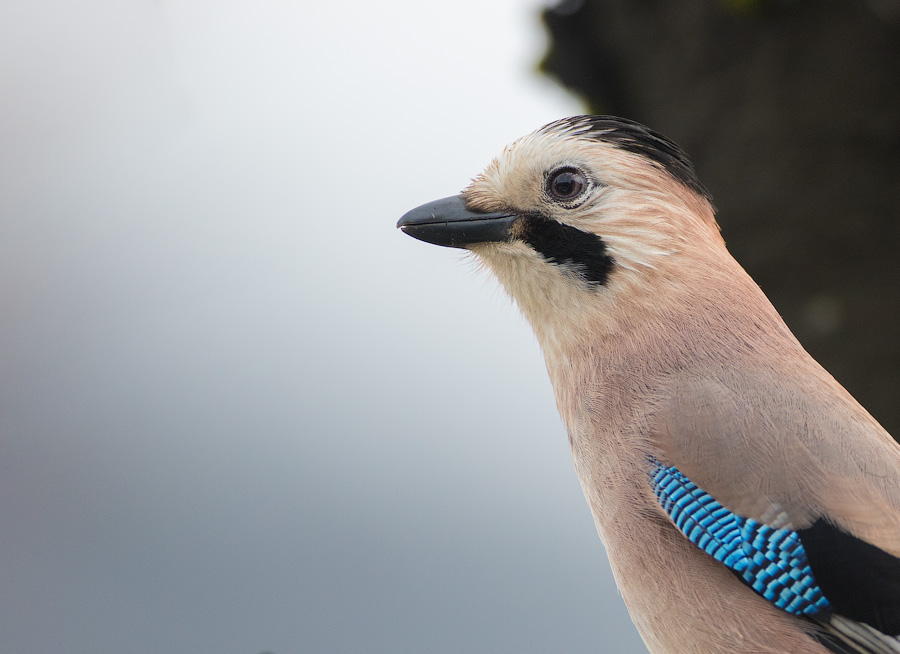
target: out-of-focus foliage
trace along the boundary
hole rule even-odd
[[[735,11],[754,11],[759,9],[763,3],[759,0],[721,0],[722,4],[730,8]]]
[[[552,41],[541,68],[583,97],[592,112],[618,114],[641,121],[673,138],[686,149],[716,201],[720,223],[731,251],[760,284],[806,348],[896,436],[900,433],[900,66],[900,0],[700,0],[567,0],[543,13]]]

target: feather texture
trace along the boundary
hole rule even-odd
[[[693,544],[727,567],[756,592],[778,608],[810,620],[822,629],[810,632],[812,636],[835,653],[891,654],[900,652],[900,640],[886,634],[893,634],[896,603],[900,594],[894,584],[900,561],[876,548],[819,520],[810,527],[799,531],[775,527],[737,515],[723,506],[674,467],[650,459],[650,484],[660,505],[676,526]],[[818,573],[834,602],[829,600],[817,578]]]
[[[821,616],[830,611],[831,606],[815,579],[802,542],[797,532],[787,529],[776,529],[752,519],[741,517],[725,508],[706,492],[699,488],[675,468],[652,460],[651,483],[660,504],[681,532],[693,543],[734,572],[748,585],[779,608],[800,616]]]

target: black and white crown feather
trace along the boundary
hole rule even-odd
[[[544,126],[538,133],[560,132],[612,144],[620,149],[642,156],[665,171],[675,179],[712,203],[712,196],[700,181],[693,165],[685,151],[665,136],[637,122],[618,117],[601,115],[579,115],[558,120]]]

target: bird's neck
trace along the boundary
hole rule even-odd
[[[647,364],[636,345],[630,353],[622,349],[593,358],[592,365],[582,368],[570,359],[565,363],[548,360],[561,412],[567,425],[575,467],[622,596],[651,654],[694,654],[711,652],[825,654],[825,650],[798,627],[796,618],[777,609],[747,589],[733,574],[683,537],[660,507],[650,486],[648,460],[655,452],[649,435],[654,431],[654,407],[665,400],[666,390],[665,374]],[[710,629],[710,625],[730,625],[730,629]]]

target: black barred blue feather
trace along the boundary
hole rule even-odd
[[[654,491],[661,505],[681,532],[693,543],[705,552],[728,567],[758,593],[778,607],[799,616],[816,617],[827,615],[832,608],[814,577],[802,542],[797,532],[789,529],[776,529],[755,520],[738,516],[724,507],[675,468],[652,461],[651,480]]]

